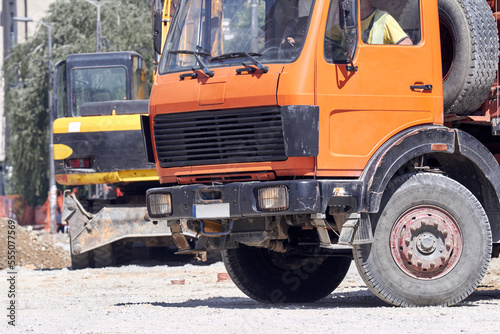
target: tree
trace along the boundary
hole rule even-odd
[[[40,26],[34,36],[24,43],[16,45],[2,67],[5,80],[5,113],[9,127],[7,159],[13,168],[12,179],[15,189],[30,205],[42,204],[48,193],[48,109],[47,28]],[[146,59],[151,73],[154,59],[152,41],[150,0],[114,0],[105,3],[101,8],[101,16],[103,51],[137,51]],[[68,54],[95,52],[96,18],[96,7],[82,0],[58,0],[50,6],[47,14],[42,21],[56,23],[52,29],[53,51],[53,63],[63,60]]]

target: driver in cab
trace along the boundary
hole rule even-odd
[[[361,30],[362,34],[362,41],[367,44],[382,44],[405,45],[413,45],[412,41],[398,23],[388,12],[377,9],[372,3],[373,0],[361,0],[360,3]],[[334,41],[341,41],[343,38],[343,30],[337,25],[326,32],[326,37]]]

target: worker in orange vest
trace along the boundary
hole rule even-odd
[[[56,200],[56,214],[57,232],[61,231],[62,233],[67,232],[66,222],[62,223],[61,221],[61,217],[63,205],[63,200],[64,200],[62,192],[59,189]],[[50,219],[51,214],[50,211],[50,193],[46,200],[41,209],[42,213],[44,211],[46,212],[46,216],[44,228],[45,231],[50,232],[51,228]],[[76,187],[73,191],[73,193],[76,192]]]

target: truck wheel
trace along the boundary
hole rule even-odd
[[[231,278],[241,291],[254,300],[266,303],[304,303],[316,301],[327,296],[341,283],[349,268],[351,261],[351,257],[334,257],[316,258],[304,257],[273,252],[263,248],[251,247],[240,244],[239,248],[226,250],[222,253],[225,266]]]
[[[76,254],[71,253],[71,269],[75,270],[89,268],[90,266],[90,261],[89,252],[85,252],[87,253],[80,254],[74,255]]]
[[[112,266],[114,261],[113,260],[113,249],[111,244],[108,244],[97,248],[92,251],[93,255],[94,265],[95,268],[100,268]]]
[[[447,306],[460,302],[473,292],[485,274],[490,260],[492,238],[488,219],[482,206],[470,191],[456,181],[438,174],[422,173],[400,177],[390,182],[384,194],[379,213],[370,217],[374,228],[374,240],[372,244],[356,245],[354,249],[354,259],[360,274],[367,285],[377,296],[387,303],[399,306],[427,306],[436,305]]]
[[[467,0],[438,0],[441,37],[443,79],[443,89],[445,114],[467,115],[479,109],[490,93],[491,87],[495,80],[498,66],[498,33],[496,23],[487,1]]]

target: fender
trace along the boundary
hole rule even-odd
[[[363,197],[364,201],[361,205],[360,211],[372,213],[378,212],[384,190],[391,179],[399,169],[413,159],[426,154],[441,153],[449,154],[469,165],[475,166],[480,173],[479,177],[484,177],[496,196],[496,204],[500,204],[500,167],[490,151],[474,137],[465,132],[458,129],[452,129],[441,126],[424,126],[404,131],[391,138],[379,149],[369,162],[361,177],[365,186]],[[476,173],[473,169],[467,172]]]
[[[495,190],[497,197],[500,198],[500,166],[495,158],[487,148],[473,136],[465,132],[458,129],[454,129],[455,133],[456,131],[459,153],[465,157],[475,164],[479,170],[483,172],[486,178],[488,179]]]

